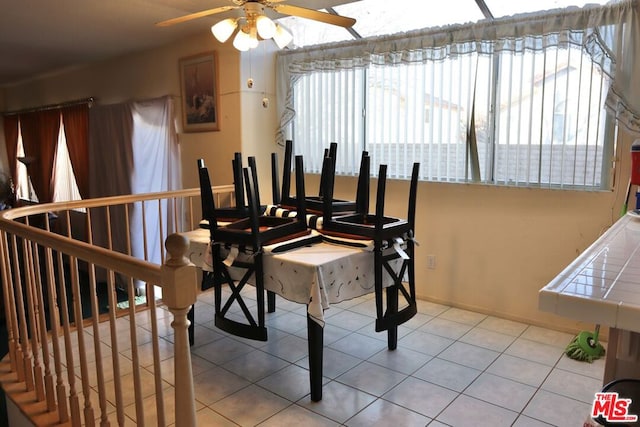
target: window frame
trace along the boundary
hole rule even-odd
[[[554,182],[550,168],[547,181],[538,175],[537,181],[527,178],[524,182],[516,175],[501,179],[497,174],[497,146],[499,142],[495,133],[500,131],[496,122],[498,118],[496,113],[499,103],[497,80],[503,66],[499,53],[494,53],[493,58],[494,67],[491,94],[487,102],[492,112],[487,124],[490,137],[488,160],[483,159],[482,167],[476,165],[469,171],[469,162],[473,163],[473,156],[467,153],[464,178],[434,178],[421,172],[421,180],[469,183],[480,183],[490,185],[519,186],[538,188],[556,188],[592,191],[612,189],[615,170],[614,154],[617,149],[617,118],[606,109],[602,95],[599,109],[592,116],[603,120],[598,123],[598,132],[602,132],[598,143],[599,147],[595,157],[600,160],[597,168],[592,171],[588,181],[578,183],[574,175],[573,181],[565,181],[564,173],[561,177],[562,181]],[[371,133],[367,127],[369,111],[365,111],[362,123],[363,140],[357,142],[357,149],[367,151]],[[289,123],[288,134],[294,136],[293,140],[307,140],[301,137],[298,131],[300,116],[296,113]],[[291,91],[294,99],[296,98],[300,80],[315,73],[327,72],[320,68],[318,71],[306,71],[293,80]],[[350,169],[340,168],[340,159],[338,159],[337,174],[354,175],[358,166],[350,164]],[[314,153],[294,145],[297,154],[308,154],[314,157]],[[369,95],[364,84],[360,95],[364,100],[365,106]],[[370,64],[361,68],[364,74],[363,82],[367,82]],[[319,174],[320,164],[312,163],[310,170]],[[434,108],[425,105],[422,112],[426,114],[427,108],[432,116]],[[330,142],[342,142],[330,139],[323,141],[327,147]],[[311,93],[310,95],[325,99],[325,96]],[[408,179],[406,175],[401,174],[395,178]],[[300,110],[295,100],[293,110]],[[430,147],[430,143],[421,143],[425,147]],[[482,180],[478,178],[483,167]],[[377,173],[376,168],[372,167],[373,175]],[[425,126],[429,125],[425,114]],[[601,64],[593,63],[592,68]],[[336,67],[334,71],[340,71],[340,67]],[[428,122],[432,122],[430,115]],[[559,51],[562,47],[556,47]]]

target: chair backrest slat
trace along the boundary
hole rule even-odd
[[[297,215],[299,219],[305,221],[306,225],[306,198],[304,174],[303,155],[298,155],[295,160],[296,168],[296,194],[301,196],[297,198]]]
[[[281,202],[286,203],[290,203],[291,199],[291,175],[293,143],[291,140],[286,140],[285,145],[285,154],[283,168],[283,177],[281,197]]]
[[[244,176],[247,193],[247,198],[249,211],[250,225],[253,239],[253,246],[256,251],[260,249],[263,243],[260,241],[259,224],[259,208],[260,204],[258,199],[257,182],[255,175],[255,168],[248,167],[243,169]]]
[[[384,210],[385,200],[386,186],[387,164],[380,164],[379,169],[378,183],[377,187],[376,204],[376,208],[375,212],[376,220],[375,226],[378,233],[381,232],[384,224]]]
[[[409,193],[409,201],[407,219],[412,229],[415,233],[416,199],[417,201],[417,187],[419,175],[419,171],[420,163],[416,162],[413,165],[411,181]]]
[[[239,210],[245,207],[244,190],[242,164],[242,156],[240,152],[236,152],[232,161],[233,176],[234,180],[234,185],[236,202],[236,206]]]
[[[203,159],[199,159],[197,161],[201,195],[202,217],[209,222],[209,227],[214,229],[217,225],[216,222],[215,206],[208,168],[206,167]]]
[[[362,153],[359,173],[356,194],[356,213],[363,214],[367,214],[369,209],[370,176],[370,158],[367,151],[363,151]]]
[[[335,173],[335,163],[337,159],[337,142],[331,142],[328,151],[326,148],[324,151],[324,158],[330,157],[334,159],[333,173]],[[324,193],[324,184],[327,178],[327,177],[323,171],[320,180],[320,185],[318,193],[318,196],[322,198],[324,196],[323,191]]]
[[[281,202],[278,173],[278,160],[277,153],[273,152],[271,155],[272,189],[272,203],[275,205],[279,205]]]

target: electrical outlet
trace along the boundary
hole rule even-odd
[[[427,268],[432,270],[436,268],[436,256],[434,255],[428,255],[427,258]]]

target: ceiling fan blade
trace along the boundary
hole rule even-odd
[[[175,18],[156,23],[155,25],[159,27],[163,27],[185,22],[188,21],[199,18],[216,14],[225,12],[231,10],[236,9],[240,6],[223,6],[221,7],[205,10],[198,12]]]
[[[274,4],[270,6],[277,12],[288,15],[305,18],[343,27],[350,27],[357,23],[355,19],[338,15],[331,14],[297,6],[282,4]]]

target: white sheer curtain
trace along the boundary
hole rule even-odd
[[[570,8],[533,14],[526,14],[469,24],[421,30],[386,36],[278,52],[277,73],[278,112],[281,119],[277,139],[281,144],[288,136],[288,126],[296,113],[293,98],[293,88],[297,80],[302,76],[325,71],[366,69],[375,66],[433,62],[441,59],[471,55],[476,56],[482,55],[491,56],[504,52],[543,51],[552,47],[578,46],[589,55],[611,82],[607,95],[606,104],[614,112],[619,124],[631,132],[640,132],[640,85],[634,84],[633,77],[639,75],[636,64],[640,55],[640,34],[638,0],[611,2],[605,6],[587,6],[583,8]]]
[[[133,168],[131,178],[131,189],[133,194],[148,193],[177,190],[181,188],[181,179],[179,149],[174,121],[174,107],[172,97],[163,97],[156,99],[131,103],[134,127],[132,136],[133,158]],[[132,251],[134,256],[156,263],[161,263],[164,242],[162,238],[175,231],[175,224],[167,219],[173,218],[174,204],[164,201],[159,205],[155,203],[144,204],[144,222],[142,205],[135,205],[131,213],[132,241]],[[146,227],[148,239],[145,245],[141,239],[135,239],[134,236],[141,236],[142,227]]]
[[[90,113],[90,167],[91,197],[96,197],[168,191],[181,188],[180,158],[174,118],[174,107],[172,98],[167,96],[155,99],[103,106],[94,106]],[[110,210],[114,249],[156,263],[161,263],[164,239],[175,230],[175,223],[166,219],[172,218],[175,206],[171,203],[156,204],[136,204],[129,208],[130,248],[126,244],[124,209],[116,208]],[[94,243],[106,246],[106,230],[94,226]],[[94,224],[105,224],[106,212],[94,211]],[[147,241],[142,240],[142,227],[146,227]]]

